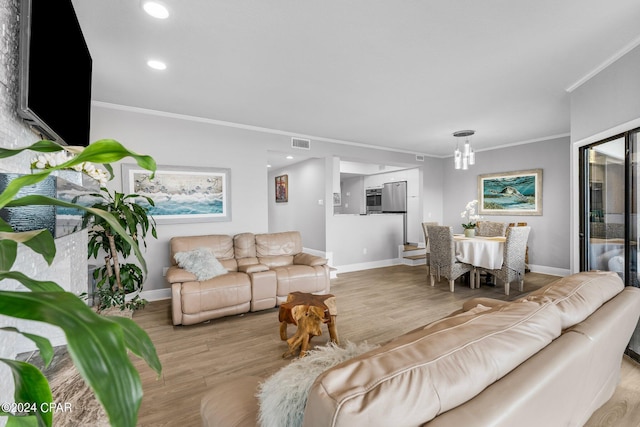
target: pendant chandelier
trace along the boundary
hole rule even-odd
[[[455,169],[459,170],[460,169],[467,170],[469,165],[475,165],[475,153],[472,149],[469,138],[476,132],[473,130],[462,130],[453,133],[453,136],[456,137],[456,148],[454,152],[454,163]],[[459,147],[459,142],[460,138],[465,138],[464,148],[461,151]]]

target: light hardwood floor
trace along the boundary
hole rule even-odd
[[[289,362],[281,358],[287,344],[279,339],[278,309],[274,309],[219,319],[192,326],[172,326],[170,316],[170,300],[151,302],[146,308],[134,314],[134,320],[146,330],[155,344],[163,365],[163,373],[159,379],[142,361],[136,359],[134,363],[141,373],[144,395],[139,417],[139,427],[173,426],[201,426],[199,410],[201,396],[218,382],[234,376],[257,375],[265,378]],[[425,266],[396,266],[342,274],[332,281],[331,293],[337,296],[338,313],[337,326],[341,341],[383,343],[403,333],[440,318],[460,308],[462,302],[471,297],[482,296],[513,301],[523,295],[512,287],[510,297],[505,297],[502,287],[483,287],[474,290],[456,281],[455,293],[450,293],[445,279],[432,288],[428,284]],[[625,357],[622,368],[623,379],[613,398],[593,416],[587,425],[592,426],[640,427],[640,368],[637,363]],[[528,272],[525,279],[525,294],[548,283],[558,277]],[[312,344],[321,345],[328,340],[328,331],[323,326],[323,335],[313,339]]]

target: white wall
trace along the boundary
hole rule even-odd
[[[333,262],[332,266],[337,267],[339,272],[343,272],[396,264],[398,260],[398,246],[402,244],[403,233],[402,228],[402,216],[395,214],[377,214],[375,215],[333,215],[328,218],[328,229],[332,230],[327,235],[327,246],[330,250]]]
[[[354,176],[356,177],[344,178],[341,182],[341,206],[335,207],[334,210],[334,214],[366,214],[366,206],[365,191],[363,183],[363,176]]]
[[[532,227],[528,242],[529,248],[529,260],[532,270],[552,274],[566,275],[570,267],[569,249],[570,245],[569,231],[570,221],[570,175],[568,166],[569,162],[570,145],[569,136],[545,141],[520,145],[476,153],[476,164],[466,171],[454,169],[452,159],[447,159],[443,176],[444,224],[454,226],[454,232],[462,232],[460,213],[464,210],[465,205],[471,200],[478,199],[478,175],[491,173],[506,172],[539,168],[543,170],[542,192],[543,196],[542,207],[544,213],[540,216],[493,216],[483,215],[483,219],[506,222],[526,222]]]
[[[310,159],[281,169],[269,172],[268,177],[268,228],[269,232],[277,232],[297,230],[301,232],[303,247],[319,251],[325,251],[326,246],[325,231],[325,203],[332,204],[332,200],[324,201],[325,193],[324,183],[325,179],[325,163],[323,159]],[[275,203],[275,176],[288,175],[288,202]]]
[[[571,95],[571,141],[576,142],[588,138],[639,118],[640,114],[640,47],[636,47],[573,91]]]
[[[322,230],[318,214],[323,210],[326,217],[333,216],[332,200],[334,156],[372,163],[383,163],[406,168],[420,166],[424,163],[416,161],[415,155],[365,147],[355,144],[341,144],[311,139],[311,152],[304,153],[314,157],[317,161],[291,169],[289,199],[292,206],[300,201],[312,214],[298,212],[295,218],[286,213],[281,221],[276,214],[270,225],[270,201],[274,204],[274,212],[282,206],[275,206],[273,180],[267,169],[267,151],[296,154],[300,151],[291,148],[290,135],[273,131],[194,118],[98,103],[94,103],[92,110],[91,141],[106,138],[116,139],[137,152],[153,156],[159,165],[218,167],[231,169],[231,221],[225,222],[182,224],[158,224],[158,240],[148,239],[145,255],[149,270],[148,278],[144,286],[146,298],[163,297],[169,296],[166,280],[162,275],[163,269],[169,265],[169,239],[174,236],[209,234],[234,234],[247,231],[258,233],[291,229],[290,223],[304,230],[303,245],[311,249],[332,251],[330,244],[340,245],[340,233],[327,226],[324,246],[318,237]],[[122,192],[120,168],[115,166],[116,178],[107,186]],[[317,200],[323,200],[323,206],[318,205]]]

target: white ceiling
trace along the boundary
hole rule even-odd
[[[437,156],[451,155],[455,142],[452,132],[463,129],[476,129],[472,142],[477,150],[569,134],[569,88],[640,42],[640,1],[636,0],[347,0],[188,0],[162,0],[172,15],[166,20],[156,20],[143,12],[140,0],[73,0],[94,64],[93,100],[273,129],[309,137],[390,147],[407,152]],[[163,72],[151,70],[145,64],[148,58],[162,59],[169,67]]]

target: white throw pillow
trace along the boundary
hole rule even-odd
[[[202,247],[190,251],[178,252],[173,257],[180,267],[196,276],[197,280],[202,281],[207,280],[220,275],[228,273],[228,271],[215,257],[209,249]]]

